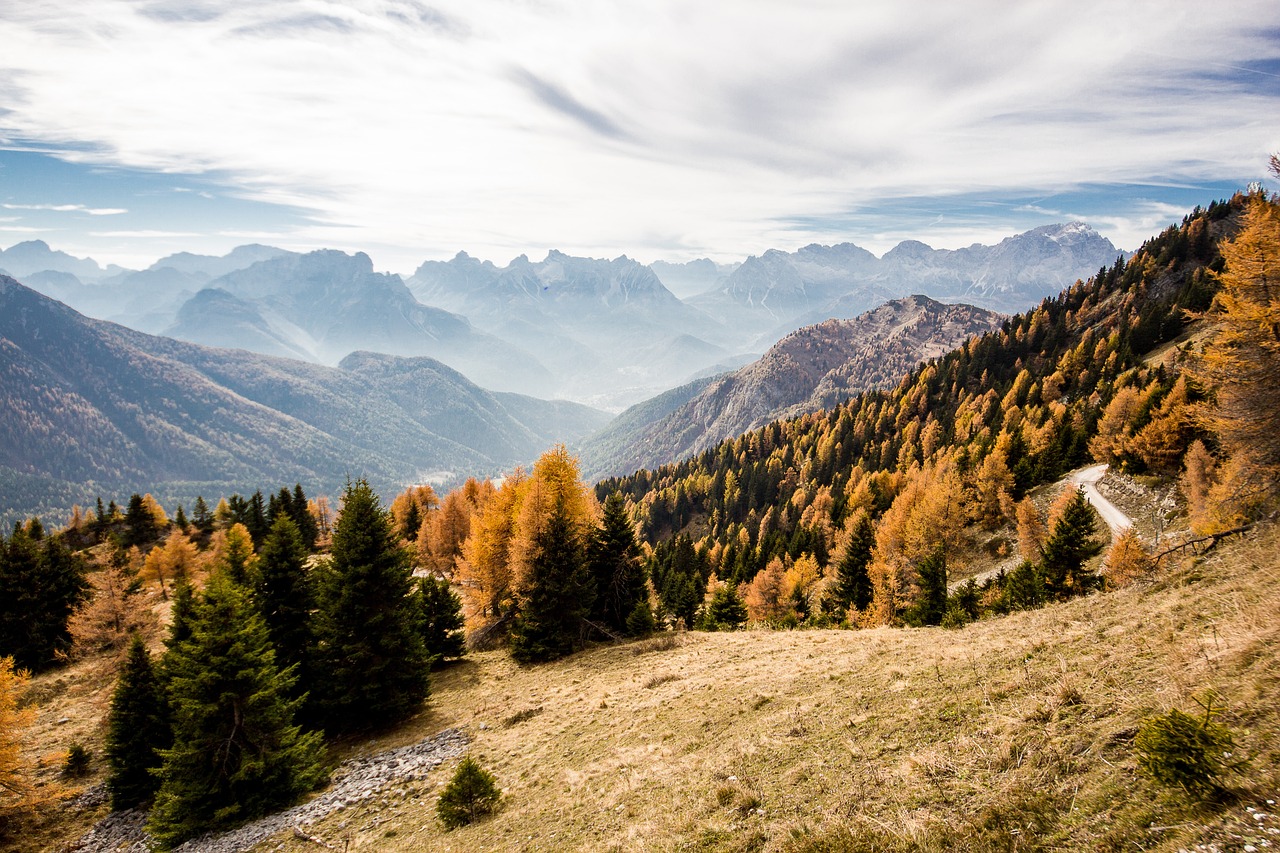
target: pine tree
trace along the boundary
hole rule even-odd
[[[916,613],[920,622],[925,625],[939,625],[945,615],[947,604],[947,573],[945,548],[939,545],[918,564],[920,587],[920,599],[916,608]]]
[[[407,504],[405,516],[400,528],[400,536],[407,541],[416,542],[418,532],[422,522],[422,517],[418,502],[411,498]]]
[[[703,630],[712,631],[735,630],[743,626],[748,617],[748,610],[738,593],[735,585],[729,582],[719,583],[700,621],[699,627]]]
[[[296,483],[293,492],[293,499],[291,503],[291,517],[297,527],[304,546],[309,553],[314,551],[319,533],[317,524],[309,509],[309,504],[301,484]]]
[[[180,581],[175,587],[170,613],[170,622],[168,634],[164,641],[167,650],[172,650],[180,644],[190,638],[197,605],[197,595],[195,590],[187,581]],[[169,658],[167,654],[161,659],[162,668]]]
[[[1097,516],[1087,499],[1082,488],[1077,488],[1064,505],[1044,545],[1041,562],[1047,593],[1051,598],[1062,599],[1086,592],[1097,585],[1097,576],[1085,568],[1086,561],[1102,552],[1104,545],[1093,538],[1096,532]]]
[[[1043,605],[1046,599],[1046,587],[1043,573],[1037,564],[1024,560],[1015,570],[1003,577],[1000,595],[996,609],[1003,612],[1037,608]]]
[[[862,612],[871,602],[873,593],[867,568],[871,561],[875,540],[874,527],[869,515],[862,509],[848,520],[836,557],[836,585],[832,595],[835,608],[841,612],[848,611],[850,607]]]
[[[342,512],[334,529],[331,560],[319,575],[316,627],[318,642],[318,674],[314,698],[322,712],[326,731],[333,733],[387,725],[415,712],[429,692],[429,660],[418,629],[417,613],[411,595],[413,585],[408,552],[396,541],[388,516],[366,481],[360,480],[347,486]]]
[[[277,515],[257,561],[255,600],[266,624],[278,665],[282,667],[295,667],[295,697],[313,690],[315,633],[312,618],[316,598],[312,580],[305,567],[307,554],[296,526],[289,516],[284,513]]]
[[[251,819],[288,804],[321,781],[319,733],[303,733],[292,721],[298,702],[287,698],[295,680],[291,671],[277,668],[267,629],[244,588],[217,572],[207,583],[202,600],[197,603],[189,637],[171,648],[166,656],[167,687],[173,715],[173,747],[162,751],[161,781],[147,827],[161,844],[172,845],[194,835]]]
[[[580,646],[584,627],[583,621],[590,611],[594,591],[580,536],[570,517],[564,511],[555,511],[535,538],[529,559],[530,577],[512,630],[511,655],[520,663],[546,662],[570,654]]]
[[[214,570],[224,572],[232,581],[251,588],[255,584],[258,570],[254,552],[255,542],[250,531],[244,524],[234,524],[226,531],[213,566]]]
[[[110,771],[106,784],[111,796],[113,811],[144,805],[152,799],[159,785],[159,779],[156,773],[162,763],[160,752],[173,744],[166,698],[153,662],[141,638],[135,634],[114,692],[108,717],[108,731],[105,752]]]
[[[106,515],[106,511],[101,497],[99,495],[96,500],[96,513],[92,528],[95,536],[100,542],[106,534],[109,521]]]
[[[27,530],[16,526],[13,535],[7,539],[0,535],[0,656],[11,656],[20,668],[38,671],[53,665],[71,648],[72,640],[69,624],[71,616],[87,598],[90,589],[82,559],[70,552],[59,537],[47,536],[37,538],[32,534],[39,529],[29,525]]]
[[[431,576],[418,579],[416,596],[419,609],[420,630],[428,656],[435,661],[461,658],[465,652],[464,624],[461,599],[452,590],[449,581]]]
[[[501,793],[492,774],[482,768],[469,756],[463,758],[453,776],[442,792],[437,804],[437,814],[443,824],[450,829],[469,824],[493,811],[501,800]]]
[[[254,548],[260,547],[270,528],[265,501],[261,491],[257,489],[251,497],[247,506],[246,517],[243,522],[252,538]]]
[[[157,539],[161,532],[156,524],[154,515],[146,505],[142,495],[135,493],[131,495],[125,515],[125,544],[131,546],[142,546],[150,543]]]
[[[197,496],[193,507],[192,522],[197,531],[203,536],[207,536],[212,533],[214,526],[214,518],[205,501],[202,496]]]
[[[614,492],[605,500],[602,526],[594,532],[588,545],[588,560],[595,587],[595,602],[592,612],[593,619],[615,633],[628,633],[627,620],[640,602],[647,603],[648,595],[644,566],[639,557],[639,550],[632,525],[626,513],[623,499],[620,493]]]

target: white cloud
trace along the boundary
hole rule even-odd
[[[10,210],[19,210],[65,212],[80,212],[96,216],[126,214],[129,210],[122,208],[93,208],[80,204],[16,204],[6,203],[0,206]]]
[[[1280,8],[1270,0],[1243,0],[1215,8],[1186,0],[1151,7],[1098,2],[1005,3],[859,2],[584,2],[357,0],[284,0],[270,4],[118,0],[31,0],[0,13],[0,94],[10,112],[0,115],[0,136],[87,145],[71,156],[149,169],[226,172],[249,197],[313,209],[316,225],[292,235],[299,242],[350,247],[381,246],[403,266],[463,249],[500,260],[549,247],[594,254],[735,256],[810,240],[779,222],[866,209],[903,197],[1068,188],[1079,182],[1221,181],[1259,172],[1266,153],[1280,146],[1276,88],[1232,69],[1276,56]]]
[[[120,237],[145,239],[156,238],[170,238],[193,237],[201,236],[200,232],[184,231],[173,231],[150,229],[137,229],[133,230],[101,231],[90,231],[88,236],[102,238],[120,238]]]

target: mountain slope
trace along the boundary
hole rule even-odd
[[[854,500],[876,519],[902,496],[920,495],[935,474],[956,488],[1004,495],[973,511],[999,524],[1028,489],[1092,461],[1120,461],[1136,470],[1181,471],[1182,456],[1198,434],[1189,411],[1203,392],[1178,380],[1181,350],[1167,346],[1184,332],[1191,317],[1210,306],[1216,287],[1212,270],[1221,263],[1220,244],[1234,233],[1249,197],[1239,195],[1194,211],[1182,223],[1147,242],[1130,260],[1124,259],[965,344],[910,371],[890,389],[864,392],[824,411],[773,422],[675,463],[597,484],[599,496],[618,490],[634,504],[639,527],[653,543],[680,531],[710,529],[704,547],[727,546],[748,535],[748,544],[735,553],[734,578],[752,578],[780,548],[792,557],[812,551],[823,565]],[[773,506],[787,509],[771,517],[772,529],[763,532],[759,517]],[[1111,405],[1130,395],[1141,395],[1142,406]],[[1106,445],[1093,442],[1108,419]],[[1110,448],[1134,438],[1118,458]],[[1146,357],[1163,345],[1161,358]]]
[[[83,504],[100,488],[108,494],[138,488],[189,501],[201,487],[212,494],[300,480],[325,493],[335,493],[347,476],[364,476],[385,491],[432,476],[495,472],[532,459],[550,443],[571,439],[602,424],[606,416],[581,407],[519,398],[512,407],[439,363],[377,356],[377,372],[360,365],[346,370],[155,337],[84,317],[8,278],[0,278],[0,431],[8,438],[0,448],[0,503],[9,515],[46,509],[38,492],[62,494],[73,488]],[[407,377],[424,386],[413,400],[399,401]]]
[[[761,359],[734,372],[706,381],[675,406],[651,405],[629,411],[582,446],[583,469],[591,476],[619,474],[676,460],[778,418],[823,409],[866,389],[890,386],[922,360],[938,357],[969,337],[997,328],[1003,316],[967,305],[945,305],[917,295],[890,302],[853,320],[831,320],[796,331],[771,348]]]

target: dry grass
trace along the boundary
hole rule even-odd
[[[1161,574],[1154,583],[948,631],[938,629],[706,633],[637,656],[641,643],[596,649],[557,664],[519,668],[502,652],[483,652],[438,674],[428,711],[385,738],[343,747],[346,754],[366,753],[417,741],[448,726],[463,726],[474,738],[471,753],[505,789],[501,811],[478,825],[445,833],[435,819],[431,798],[388,796],[336,813],[307,831],[342,848],[375,851],[589,851],[1132,850],[1173,850],[1209,839],[1230,811],[1276,798],[1280,759],[1280,536],[1272,530]],[[1235,803],[1197,805],[1139,775],[1131,743],[1139,722],[1156,711],[1193,706],[1191,697],[1215,690],[1228,704],[1222,721],[1232,728],[1251,769],[1234,780]],[[260,849],[315,853],[315,844],[282,835]],[[426,784],[438,792],[452,770],[446,766]],[[102,703],[91,689],[82,701]]]

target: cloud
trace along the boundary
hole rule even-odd
[[[806,243],[822,233],[804,225],[863,211],[846,240],[883,233],[873,220],[905,199],[1048,194],[1089,184],[1115,186],[1242,181],[1261,173],[1267,152],[1280,148],[1280,91],[1266,84],[1280,59],[1280,6],[1248,0],[1209,10],[1200,2],[1171,0],[1154,16],[1147,7],[1082,0],[1016,5],[987,0],[963,4],[869,0],[857,4],[747,0],[729,6],[682,0],[571,2],[566,1],[281,0],[268,4],[195,0],[31,0],[0,15],[0,76],[5,94],[0,138],[37,143],[80,162],[217,177],[232,194],[309,211],[312,223],[292,236],[313,245],[384,246],[404,263],[468,251],[501,259],[550,247],[615,256],[665,233],[675,253],[723,257]],[[986,233],[989,222],[974,219],[971,234]]]
[[[579,122],[584,126],[596,133],[614,139],[625,139],[628,135],[612,120],[602,113],[583,104],[561,88],[540,78],[526,69],[515,69],[512,73],[513,78],[528,88],[538,100],[550,108]]]
[[[90,231],[88,236],[103,238],[137,238],[141,239],[160,238],[172,238],[195,237],[201,236],[201,232],[183,231],[172,231],[152,229],[137,229],[133,230],[103,231]]]
[[[128,213],[128,209],[120,208],[94,208],[79,204],[16,204],[7,203],[0,205],[3,209],[16,210],[47,211],[58,212],[82,212],[93,216],[116,215]]]

